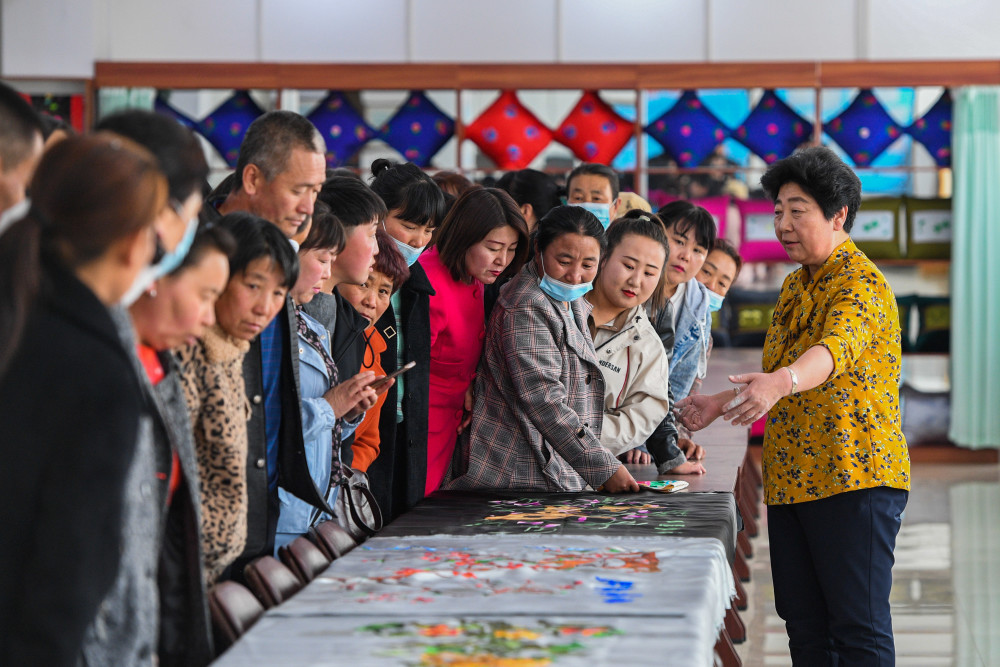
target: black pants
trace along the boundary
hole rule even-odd
[[[768,506],[767,511],[771,564],[777,613],[785,621],[793,663],[797,666],[818,666],[837,665],[890,667],[895,661],[889,599],[892,580],[893,550],[908,496],[908,491],[880,487],[842,493],[824,499],[789,505]]]

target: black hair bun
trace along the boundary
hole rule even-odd
[[[371,166],[371,171],[373,176],[376,177],[382,173],[392,168],[396,164],[392,161],[385,158],[379,158],[374,161]]]

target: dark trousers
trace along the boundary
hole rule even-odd
[[[795,666],[822,666],[835,665],[888,667],[894,665],[895,659],[889,599],[892,580],[893,550],[909,492],[885,487],[840,493],[824,499],[788,505],[767,506],[770,552],[776,611],[785,622],[791,656]]]

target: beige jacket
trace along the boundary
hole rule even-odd
[[[669,364],[661,342],[644,309],[640,305],[615,322],[596,326],[594,342],[605,386],[603,424],[600,436],[600,443],[616,456],[643,444],[668,413],[670,404],[668,394]]]

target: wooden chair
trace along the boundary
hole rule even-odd
[[[335,521],[324,521],[309,529],[309,537],[331,561],[341,557],[355,547],[357,543],[353,536]]]
[[[241,636],[262,616],[265,610],[261,604],[247,588],[233,581],[224,581],[216,584],[208,593],[208,601],[212,621],[217,652],[221,653],[232,645]]]
[[[279,558],[295,575],[304,584],[310,582],[328,567],[332,561],[325,556],[322,551],[305,537],[301,535],[288,544],[279,548]]]
[[[303,584],[291,570],[273,557],[265,555],[255,559],[246,565],[244,571],[244,577],[250,589],[263,605],[266,610],[281,604],[303,588]]]

